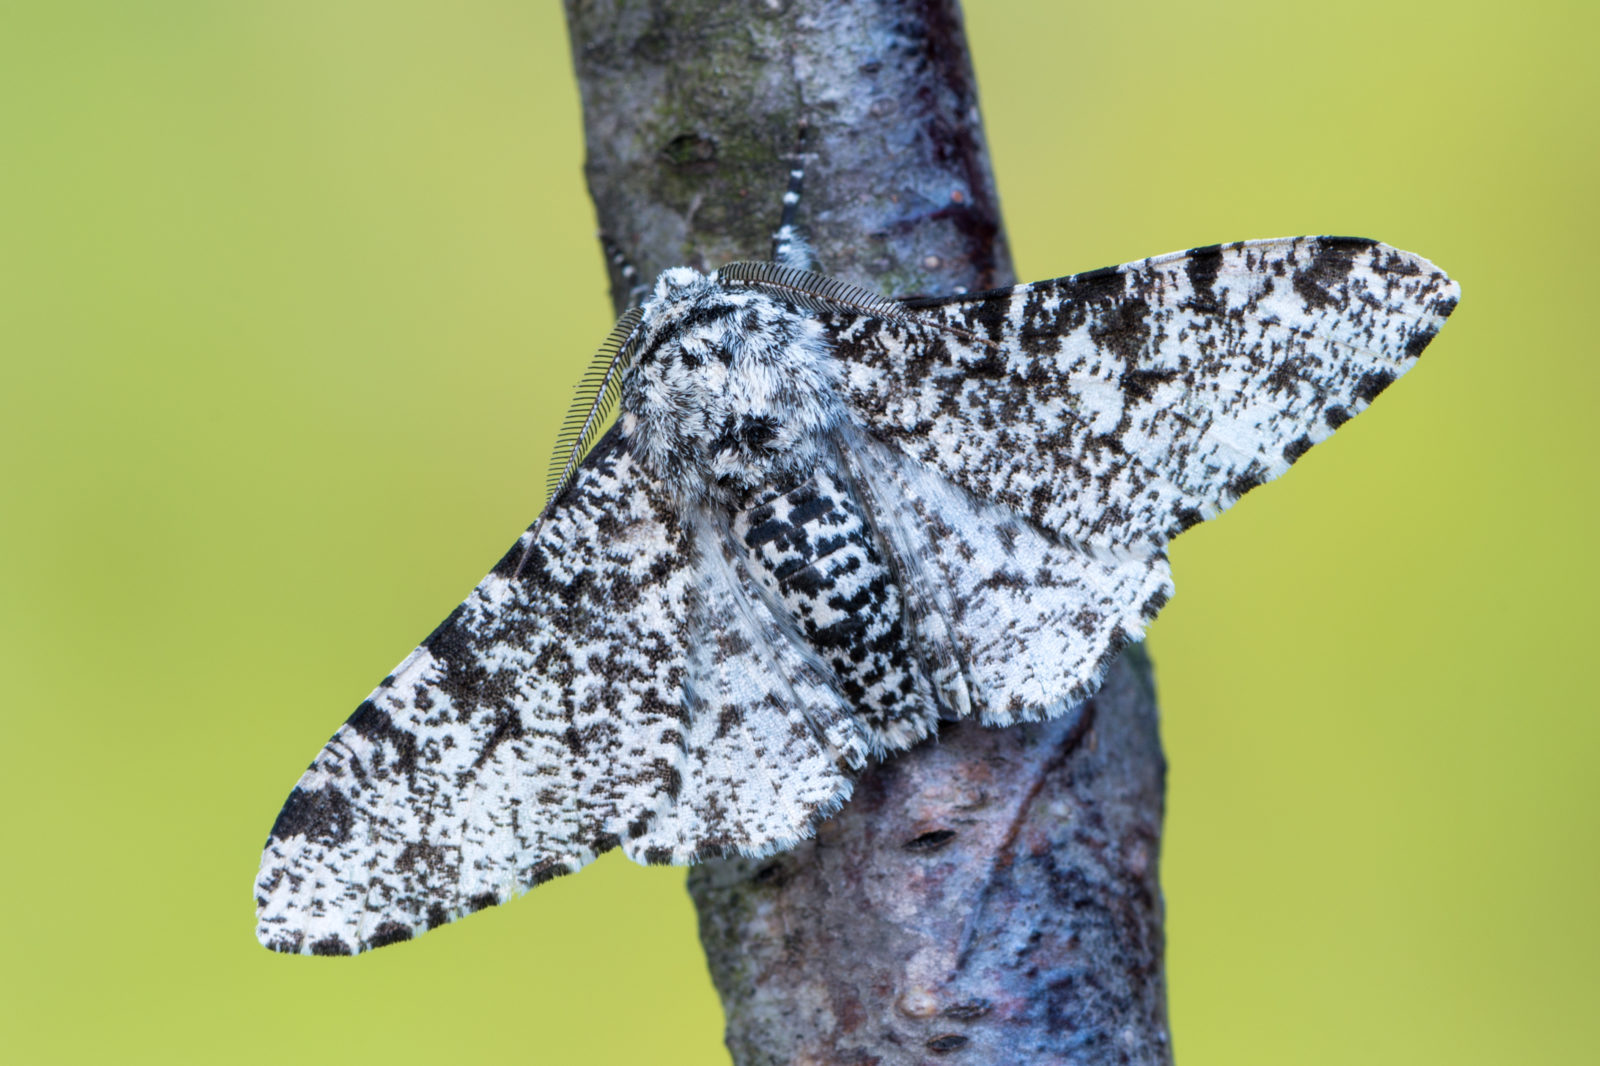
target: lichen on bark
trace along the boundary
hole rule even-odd
[[[1079,710],[1051,722],[1002,730],[952,723],[937,739],[862,773],[852,802],[810,842],[769,860],[707,863],[690,874],[707,961],[727,1013],[727,1042],[738,1066],[785,1063],[1169,1063],[1164,983],[1162,906],[1157,877],[1164,772],[1148,658],[1136,647],[1119,659],[1100,694]],[[806,123],[806,190],[800,217],[826,272],[898,297],[994,287],[1014,282],[959,12],[954,0],[744,0],[566,0],[584,112],[588,180],[602,230],[648,278],[669,265],[701,266],[766,256],[798,127]],[[613,268],[613,299],[620,310],[629,295]]]

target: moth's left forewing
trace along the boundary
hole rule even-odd
[[[1005,505],[1059,536],[1081,543],[1160,545],[1185,527],[1219,512],[1255,485],[1277,476],[1410,368],[1454,307],[1459,290],[1440,270],[1418,257],[1366,239],[1309,237],[1215,246],[1011,289],[906,304],[924,325],[841,319],[833,324],[847,402],[870,430],[979,496]]]

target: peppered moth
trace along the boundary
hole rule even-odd
[[[976,294],[899,302],[805,271],[803,245],[784,239],[778,262],[667,271],[612,335],[546,510],[464,602],[357,708],[298,782],[269,836],[256,886],[260,941],[277,951],[343,955],[405,939],[577,869],[611,847],[649,863],[768,853],[797,843],[849,797],[854,771],[931,734],[940,720],[972,716],[991,726],[1061,715],[1092,693],[1119,647],[1138,636],[1172,592],[1166,542],[1276,475],[1366,405],[1415,362],[1456,304],[1457,286],[1426,260],[1366,239],[1306,237],[1213,246],[1065,278]],[[607,401],[620,404],[617,424],[594,443]]]

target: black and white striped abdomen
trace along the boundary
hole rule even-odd
[[[766,486],[750,494],[746,506],[733,516],[732,533],[750,560],[752,573],[794,620],[801,636],[835,672],[841,692],[855,707],[870,731],[885,739],[895,737],[899,748],[930,731],[937,716],[931,694],[908,647],[904,597],[849,486],[834,472],[821,467],[800,484],[782,489]]]

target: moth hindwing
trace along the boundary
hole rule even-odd
[[[928,735],[941,719],[974,716],[993,726],[1066,714],[1094,691],[1115,651],[1141,633],[1171,592],[1166,542],[1286,468],[1365,406],[1414,363],[1455,305],[1457,287],[1427,261],[1368,240],[1310,237],[1217,246],[993,292],[900,303],[787,263],[668,270],[604,346],[562,438],[546,510],[469,597],[376,689],[312,762],[272,828],[257,882],[259,939],[276,950],[339,955],[402,940],[576,869],[613,846],[646,863],[764,854],[802,840],[849,796],[853,772]],[[591,448],[609,403],[620,407],[618,423]]]

